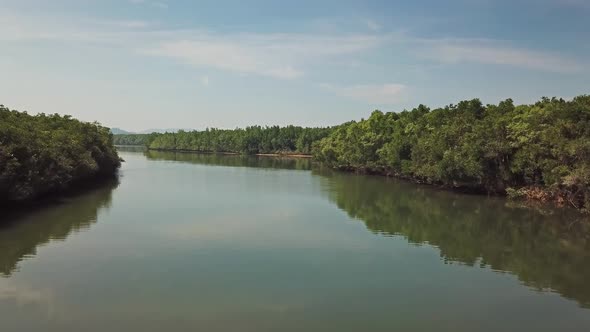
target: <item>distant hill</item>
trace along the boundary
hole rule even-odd
[[[118,128],[111,128],[111,133],[115,135],[122,134],[133,134],[135,133],[131,132]]]

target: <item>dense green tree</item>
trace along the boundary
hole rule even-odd
[[[120,165],[120,160],[114,147],[112,135],[108,129],[96,123],[82,122],[67,116],[41,114],[32,116],[24,112],[12,111],[0,104],[0,202],[30,199],[49,192],[68,188],[75,182],[102,175],[113,175]]]
[[[590,96],[578,96],[571,101],[545,98],[533,105],[514,106],[513,101],[509,99],[498,104],[485,106],[477,99],[462,102],[442,108],[431,110],[422,105],[412,110],[399,113],[385,113],[375,111],[368,119],[344,124],[335,129],[329,136],[314,144],[313,154],[316,159],[336,168],[406,177],[421,182],[474,191],[525,196],[543,200],[555,200],[561,203],[588,209],[590,205]]]
[[[532,105],[516,105],[509,99],[495,105],[484,105],[477,99],[462,101],[457,104],[432,110],[423,105],[411,110],[398,113],[374,111],[368,119],[348,122],[332,128],[305,128],[293,126],[282,127],[274,126],[269,127],[253,126],[235,130],[209,129],[198,131],[143,135],[117,135],[116,144],[142,144],[151,149],[211,152],[228,152],[244,154],[275,153],[312,153],[315,159],[335,168],[403,177],[420,182],[484,193],[506,194],[544,200],[551,200],[585,209],[590,208],[590,96],[579,96],[570,101],[545,98]]]
[[[181,130],[175,133],[142,135],[138,138],[128,137],[134,135],[117,135],[121,138],[116,139],[116,143],[123,145],[133,145],[137,142],[141,142],[150,149],[161,150],[195,151],[204,152],[222,152],[246,154],[273,153],[286,154],[293,153],[310,154],[313,143],[327,136],[330,132],[331,128],[306,128],[295,126],[280,127],[276,126],[267,127],[251,126],[243,129],[230,130],[211,128],[201,131],[185,131]]]
[[[152,134],[113,134],[113,143],[116,145],[124,145],[141,146],[145,146],[150,139],[154,134],[157,135],[157,133]]]

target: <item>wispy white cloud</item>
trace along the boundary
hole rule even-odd
[[[366,23],[368,28],[373,31],[377,31],[381,30],[381,28],[380,24],[379,24],[373,20],[367,20],[367,22]]]
[[[510,66],[548,72],[571,73],[588,70],[588,63],[562,54],[516,47],[509,42],[481,39],[425,39],[398,33],[345,34],[334,32],[320,33],[220,33],[191,29],[165,29],[150,22],[139,20],[104,21],[80,17],[72,19],[59,19],[44,17],[34,17],[3,11],[0,14],[0,41],[43,40],[56,40],[74,43],[90,42],[116,46],[136,53],[172,59],[199,68],[213,68],[243,74],[249,74],[284,79],[293,79],[301,77],[312,67],[329,63],[361,63],[367,52],[386,47],[416,54],[436,63],[449,64],[474,63],[478,64]],[[366,26],[378,29],[378,24],[369,20]],[[152,3],[147,0],[131,0],[140,3]]]
[[[163,9],[168,9],[169,7],[170,6],[166,3],[161,1],[156,1],[138,0],[128,0],[130,3],[138,5],[142,4],[144,5],[148,5],[152,7]]]
[[[387,105],[396,104],[402,101],[406,95],[407,89],[407,85],[395,83],[379,84],[356,85],[350,86],[336,86],[328,83],[324,83],[319,86],[340,96],[349,98],[365,102],[376,105]]]
[[[584,69],[585,66],[577,60],[562,55],[549,52],[533,50],[511,46],[505,42],[501,42],[490,40],[479,40],[442,39],[438,40],[422,40],[420,41],[426,48],[422,54],[429,59],[444,63],[454,64],[469,63],[474,63],[490,65],[504,65],[543,71],[562,73],[571,73]]]
[[[162,2],[153,2],[150,4],[154,7],[162,9],[168,9],[169,7],[170,6],[166,3]]]
[[[155,48],[144,51],[148,54],[173,58],[181,61],[190,65],[201,67],[213,67],[219,69],[243,73],[252,73],[279,78],[295,78],[301,76],[301,72],[286,64],[282,64],[279,60],[258,51],[258,50],[239,43],[234,43],[226,41],[204,40],[184,40],[180,41],[164,42]]]
[[[363,52],[375,48],[384,40],[381,36],[361,34],[264,33],[219,33],[190,29],[164,29],[150,22],[138,20],[109,21],[83,18],[67,19],[52,19],[41,17],[32,17],[5,12],[0,14],[0,24],[8,28],[0,30],[0,41],[51,40],[72,43],[101,43],[145,55],[157,56],[172,59],[199,68],[213,68],[243,74],[250,74],[281,79],[293,79],[302,77],[311,66],[324,64],[331,61],[352,60]]]
[[[193,66],[202,67],[213,67],[219,69],[248,74],[255,74],[282,79],[294,79],[304,75],[304,67],[308,64],[331,58],[358,53],[374,47],[378,42],[378,38],[371,36],[360,35],[344,36],[320,36],[300,34],[247,34],[225,35],[206,33],[197,33],[184,40],[165,41],[152,48],[143,51],[148,54],[173,58]]]
[[[132,28],[144,28],[149,26],[148,22],[135,20],[136,21],[123,21],[118,24],[120,24],[125,27]]]
[[[0,41],[32,41],[39,40],[67,42],[73,45],[84,43],[100,43],[106,45],[135,45],[139,41],[145,39],[159,25],[143,20],[130,19],[124,20],[99,19],[80,16],[74,17],[50,17],[41,15],[33,16],[7,10],[0,9]]]
[[[152,26],[147,21],[139,20],[123,20],[119,21],[115,20],[94,20],[93,22],[107,26],[119,27],[126,28],[146,28]]]
[[[200,79],[201,84],[204,86],[209,86],[209,77],[207,76],[202,76]]]

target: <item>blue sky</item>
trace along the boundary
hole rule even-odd
[[[590,0],[514,0],[320,1],[284,1],[92,0],[0,0],[0,103],[15,109],[49,113],[66,113],[87,121],[98,121],[105,125],[138,131],[148,128],[232,128],[254,124],[324,126],[367,117],[373,109],[399,111],[423,104],[436,107],[470,98],[480,98],[485,103],[494,103],[510,97],[520,104],[534,102],[542,96],[572,97],[590,92]]]

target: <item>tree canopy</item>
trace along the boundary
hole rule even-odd
[[[313,154],[316,159],[336,168],[398,176],[426,183],[490,193],[507,194],[545,200],[553,200],[580,208],[590,208],[590,96],[579,96],[570,101],[554,98],[544,98],[535,104],[516,106],[510,98],[495,105],[484,105],[477,99],[462,101],[457,104],[432,110],[423,105],[408,111],[397,113],[374,111],[368,119],[350,122],[335,129],[329,136],[314,144]]]
[[[26,113],[12,110],[0,105],[0,202],[15,201],[31,199],[47,193],[68,188],[76,182],[101,175],[113,175],[120,166],[120,160],[113,144],[113,139],[109,129],[96,123],[81,122],[67,115],[61,116],[57,114],[49,115],[43,113],[33,116]]]
[[[151,134],[113,134],[113,143],[116,145],[142,146],[145,146],[150,139]]]
[[[481,193],[502,194],[539,200],[552,200],[582,209],[590,208],[590,96],[582,95],[569,101],[555,98],[544,98],[532,105],[515,105],[510,98],[495,105],[485,105],[477,99],[463,101],[441,108],[434,109],[421,105],[411,110],[397,113],[374,111],[367,120],[351,121],[332,128],[306,128],[294,126],[249,127],[231,130],[213,128],[202,131],[181,131],[174,133],[139,135],[116,135],[116,144],[142,144],[151,149],[211,152],[229,152],[245,154],[274,153],[290,153],[313,154],[315,159],[334,168],[401,177],[415,181]]]
[[[305,128],[297,126],[288,126],[284,127],[274,126],[269,127],[251,126],[244,129],[235,129],[231,130],[211,128],[201,131],[185,131],[181,130],[175,133],[154,133],[146,135],[116,135],[115,143],[122,145],[135,145],[139,143],[151,149],[160,150],[177,150],[207,152],[227,152],[245,154],[274,153],[291,153],[310,154],[313,143],[327,136],[330,132],[331,128]]]

